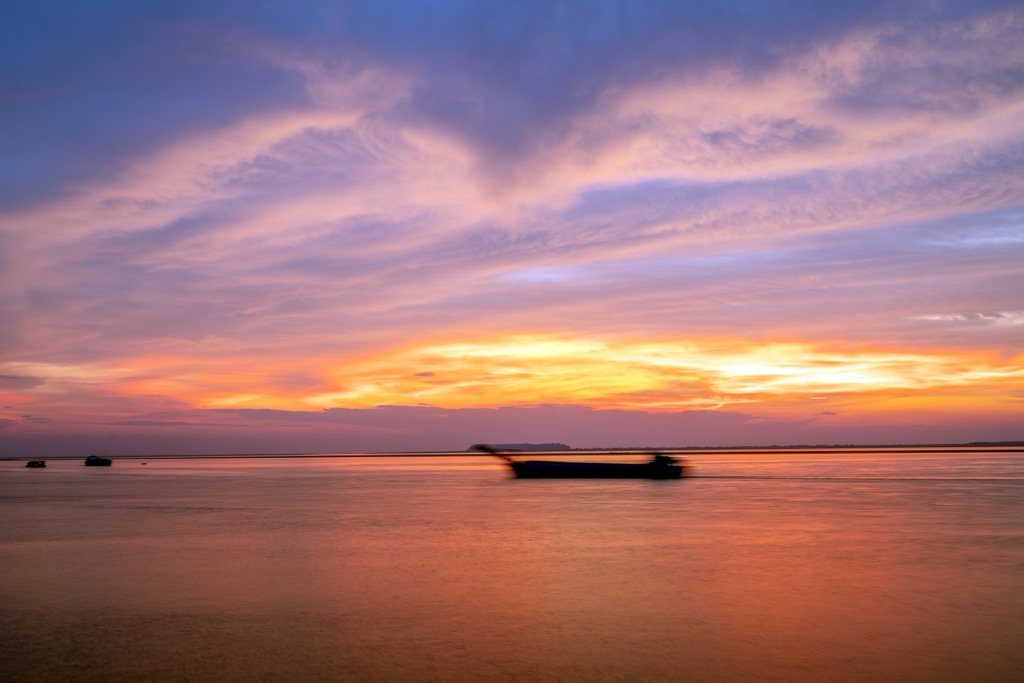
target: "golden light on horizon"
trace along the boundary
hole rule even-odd
[[[427,404],[450,408],[483,407],[553,403],[655,411],[717,408],[736,403],[819,399],[823,396],[880,396],[906,392],[967,393],[990,397],[991,391],[979,387],[1008,387],[1024,377],[1020,358],[1005,362],[984,354],[951,351],[917,352],[831,348],[807,343],[704,340],[645,342],[570,339],[525,335],[492,340],[431,345],[333,367],[330,374],[337,379],[338,389],[302,399],[308,407],[356,407]]]
[[[917,412],[970,414],[1007,413],[1019,408],[1024,359],[953,350],[909,351],[858,349],[791,341],[763,343],[724,339],[650,340],[577,339],[546,335],[512,335],[488,339],[406,346],[374,355],[342,359],[280,357],[258,361],[233,353],[205,359],[164,356],[135,358],[117,366],[0,366],[0,372],[37,376],[39,384],[4,395],[11,419],[17,418],[16,406],[29,406],[44,399],[62,406],[61,395],[71,397],[88,385],[95,405],[119,397],[199,409],[268,409],[293,411],[428,405],[444,409],[518,407],[554,404],[652,412],[730,409],[780,417],[821,413],[899,415]],[[89,402],[66,402],[76,411],[90,412]]]

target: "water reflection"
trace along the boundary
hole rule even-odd
[[[3,649],[0,665],[18,680],[728,680],[732,681],[1015,680],[1024,663],[1017,642],[1024,631],[1024,603],[1018,576],[1024,560],[1024,459],[1018,454],[954,457],[939,454],[815,456],[710,454],[697,458],[698,478],[679,481],[511,481],[499,465],[485,459],[449,458],[210,462],[149,460],[147,467],[116,466],[99,472],[51,461],[47,471],[2,470],[0,484],[6,523],[0,531],[0,627],[18,647]]]

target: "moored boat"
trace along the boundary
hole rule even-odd
[[[677,479],[684,475],[686,466],[677,459],[654,451],[649,461],[640,463],[573,462],[563,461],[535,460],[517,460],[507,453],[502,452],[483,444],[478,444],[473,448],[504,459],[516,477],[521,478],[623,478],[646,479]]]
[[[102,458],[95,455],[90,455],[85,458],[84,464],[87,466],[110,466],[112,463],[111,459],[107,458]]]
[[[27,462],[25,466],[28,468],[45,468],[46,464],[45,460],[32,460]]]

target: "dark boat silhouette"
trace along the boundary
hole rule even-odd
[[[95,455],[90,455],[85,458],[84,464],[87,466],[110,466],[112,463],[111,459],[106,458],[102,458]]]
[[[28,468],[46,468],[45,460],[32,460],[27,462],[25,466]]]
[[[518,460],[508,453],[500,451],[484,444],[477,444],[473,448],[505,460],[517,478],[624,478],[647,479],[674,479],[682,477],[687,468],[676,459],[654,451],[651,460],[641,463],[574,462],[541,460]]]

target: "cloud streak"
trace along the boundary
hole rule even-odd
[[[729,348],[804,348],[817,361],[839,358],[838,394],[869,391],[849,372],[854,354],[867,354],[874,373],[890,358],[918,359],[877,381],[985,407],[1019,371],[1024,199],[1024,50],[1020,43],[1024,14],[1016,3],[869,3],[842,9],[799,3],[743,8],[710,3],[346,3],[301,2],[257,9],[184,3],[80,13],[71,6],[17,10],[7,31],[4,64],[8,190],[0,202],[0,358],[6,375],[45,378],[10,395],[7,421],[28,413],[60,418],[100,395],[96,418],[138,428],[154,418],[124,413],[117,396],[144,396],[175,411],[217,406],[368,409],[405,395],[471,410],[475,396],[500,407],[502,355],[482,360],[484,382],[441,389],[444,370],[417,366],[438,349],[505,349],[524,339],[553,339],[577,348],[580,358],[644,342],[678,348],[722,339]],[[599,364],[518,389],[508,405],[563,404],[659,411],[670,405],[724,410],[721,373],[705,372],[692,381],[652,365],[650,385],[624,386],[621,366]],[[342,390],[337,370],[370,383],[383,366],[388,377],[420,375],[421,388]],[[934,389],[932,363],[951,377],[982,375],[970,396]],[[747,380],[755,394],[783,399],[792,388],[771,374]],[[706,350],[699,365],[717,367],[724,357]],[[560,351],[532,362],[557,362]]]

